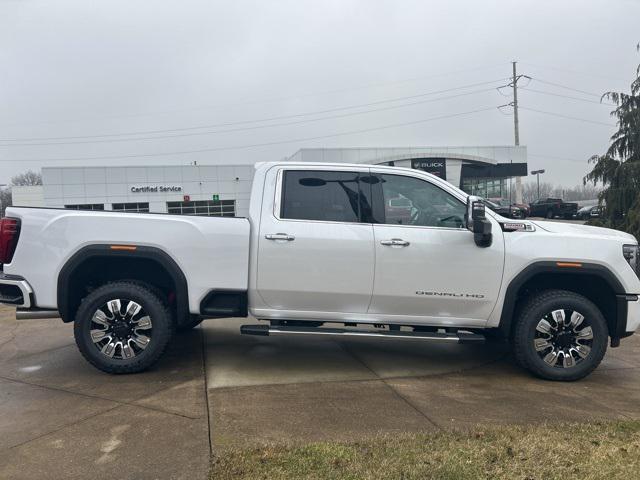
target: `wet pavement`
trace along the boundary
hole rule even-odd
[[[601,367],[587,379],[573,383],[557,383],[537,380],[513,365],[505,345],[457,345],[394,339],[335,339],[323,337],[252,337],[239,335],[239,326],[252,320],[228,319],[210,320],[190,333],[179,335],[157,368],[139,375],[113,376],[98,371],[85,362],[74,346],[72,326],[57,320],[16,321],[11,309],[0,306],[0,478],[48,478],[193,479],[206,478],[211,450],[221,453],[229,446],[249,446],[269,442],[304,442],[329,439],[354,440],[371,434],[442,429],[466,429],[481,424],[529,423],[640,418],[640,337],[625,339],[619,349],[610,349]]]

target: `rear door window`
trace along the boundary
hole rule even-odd
[[[366,221],[371,214],[370,199],[370,184],[362,180],[368,178],[368,174],[361,174],[357,172],[339,171],[286,170],[283,177],[280,215],[281,219],[291,219],[340,222],[355,222]]]

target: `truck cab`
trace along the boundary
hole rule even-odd
[[[386,167],[319,165],[303,165],[273,165],[264,172],[263,198],[254,198],[250,207],[252,222],[252,242],[250,304],[252,314],[257,318],[285,318],[293,320],[333,321],[337,318],[364,323],[448,325],[483,327],[494,309],[500,289],[504,262],[504,243],[499,223],[491,217],[494,240],[487,248],[478,248],[466,222],[467,196],[439,178],[413,170]],[[400,211],[392,205],[399,199],[404,206]]]

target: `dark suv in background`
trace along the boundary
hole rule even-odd
[[[570,202],[565,202],[561,199],[553,198],[545,198],[543,199],[539,199],[531,203],[530,204],[530,216],[535,217],[544,217],[550,219],[558,217],[566,219],[571,219],[576,216],[579,204]]]
[[[600,216],[601,208],[599,205],[592,205],[590,206],[585,206],[578,210],[576,217],[582,220],[588,220],[592,218],[597,218]]]

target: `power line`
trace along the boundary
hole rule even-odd
[[[330,95],[352,91],[356,91],[406,83],[433,78],[443,77],[475,71],[486,70],[502,66],[507,64],[507,62],[500,62],[500,63],[434,74],[430,75],[413,77],[405,79],[386,82],[381,82],[329,90],[289,96],[281,96],[258,100],[252,100],[215,104],[196,107],[149,112],[128,114],[109,115],[100,117],[88,117],[91,118],[111,118],[109,119],[143,117],[192,111],[207,110],[224,108],[236,106],[265,104],[312,97],[316,97]],[[68,120],[70,121],[37,122],[28,124],[47,124],[76,123],[83,120]],[[24,125],[27,123],[10,123],[0,125],[1,126],[9,126]]]
[[[568,69],[552,66],[543,65],[534,63],[526,62],[519,62],[523,64],[538,68],[553,70],[574,74],[592,77],[598,77],[606,79],[621,81],[621,78],[598,74],[597,73],[582,71]]]
[[[549,155],[544,155],[528,153],[527,155],[531,157],[542,158],[570,161],[588,163],[588,159],[581,159]]]
[[[602,125],[610,127],[614,127],[617,125],[608,123],[602,122],[576,117],[565,115],[560,113],[544,111],[521,106],[520,108],[525,110],[532,111],[537,113],[544,114],[561,118],[579,121],[587,123]]]
[[[603,95],[578,89],[568,86],[553,82],[546,81],[537,77],[532,77],[533,80],[545,84],[572,91],[599,98]]]
[[[560,94],[552,92],[545,91],[533,89],[528,87],[521,87],[521,89],[537,93],[542,94],[559,97],[579,101],[596,104],[608,106],[617,106],[614,103],[591,100],[583,98],[565,95]]]
[[[335,112],[389,103],[418,98],[495,83],[505,80],[503,79],[490,80],[492,81],[480,82],[434,91],[424,92],[419,94],[399,97],[361,104],[356,104],[328,109],[302,113],[287,115],[267,117],[259,119],[248,120],[195,126],[171,129],[151,130],[105,134],[74,136],[46,137],[17,138],[9,139],[0,139],[0,142],[21,142],[44,141],[67,140],[103,138],[111,138],[116,137],[181,132],[211,128],[242,125],[309,116]]]
[[[383,130],[419,124],[439,120],[469,115],[486,111],[495,110],[494,106],[462,112],[406,122],[385,125],[377,127],[355,130],[325,135],[283,140],[252,144],[181,151],[155,153],[141,154],[130,154],[88,157],[29,159],[2,159],[1,161],[24,162],[76,161],[109,160],[132,158],[141,158],[191,154],[244,149],[317,140],[357,134]]]
[[[5,147],[28,146],[63,145],[88,144],[103,143],[114,143],[149,140],[160,140],[165,139],[208,135],[261,129],[285,126],[289,126],[342,118],[379,112],[402,108],[472,95],[478,93],[494,91],[493,87],[444,97],[440,97],[408,103],[367,110],[358,112],[353,112],[337,115],[327,116],[281,123],[278,123],[213,131],[182,133],[149,137],[122,138],[114,139],[88,140],[65,142],[16,143],[12,144],[0,145],[0,148]]]

